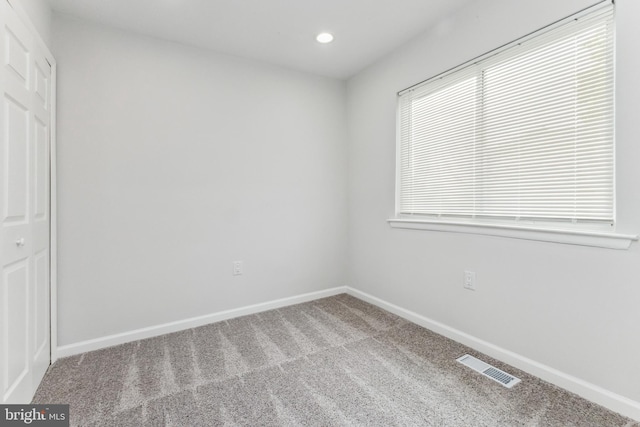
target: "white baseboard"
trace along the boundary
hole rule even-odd
[[[390,303],[366,293],[350,287],[337,287],[329,289],[271,301],[164,324],[130,331],[58,347],[54,353],[55,359],[70,356],[142,339],[148,338],[201,326],[240,316],[248,315],[344,293],[346,293],[382,308],[403,318],[470,347],[491,357],[497,359],[623,415],[640,421],[640,403],[520,355],[426,317]]]
[[[370,303],[453,340],[515,367],[584,398],[625,416],[640,421],[640,403],[545,365],[475,337],[441,323],[395,305],[356,289],[347,286],[346,293]]]
[[[187,319],[139,329],[80,342],[58,347],[55,351],[53,361],[66,357],[130,342],[184,330],[241,316],[248,315],[323,298],[347,292],[347,287],[338,287],[329,289],[266,302]]]

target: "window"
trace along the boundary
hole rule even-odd
[[[573,230],[611,228],[614,224],[614,157],[613,6],[609,4],[590,10],[473,62],[399,93],[398,142],[398,183],[397,212],[399,217],[452,223],[550,226]]]

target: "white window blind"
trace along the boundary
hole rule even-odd
[[[498,53],[406,90],[399,96],[399,214],[447,218],[472,218],[509,220],[585,222],[613,224],[614,214],[613,5],[607,5],[537,34]]]

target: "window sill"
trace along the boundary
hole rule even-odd
[[[605,232],[544,228],[510,225],[482,224],[461,223],[419,219],[393,218],[387,220],[392,228],[425,230],[447,232],[475,234],[538,241],[597,247],[622,250],[628,249],[633,241],[638,241],[638,235],[633,235]]]

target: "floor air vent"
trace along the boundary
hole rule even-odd
[[[455,360],[466,366],[501,384],[509,389],[521,381],[521,380],[474,357],[467,354]]]

